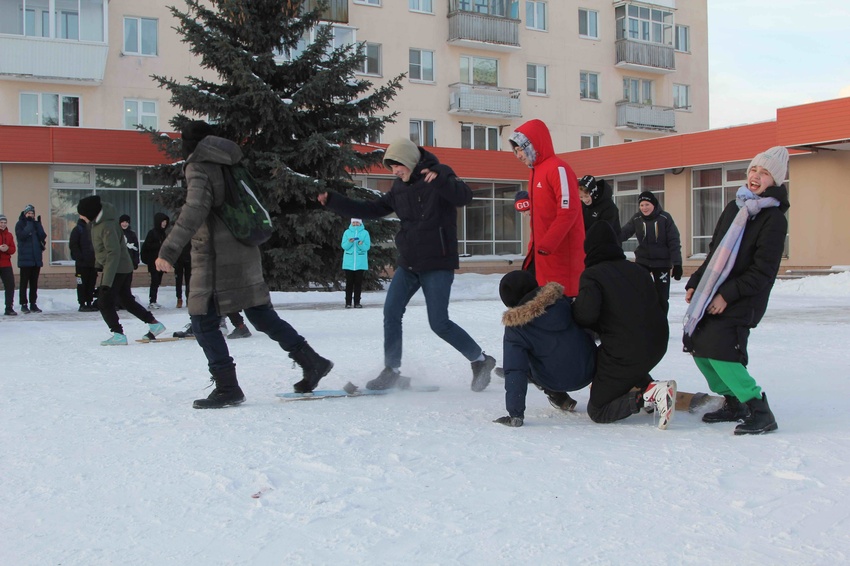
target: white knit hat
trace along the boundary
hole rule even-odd
[[[789,157],[787,149],[782,146],[775,146],[757,155],[750,163],[748,170],[755,166],[760,166],[770,172],[774,180],[775,185],[781,185],[786,179]]]

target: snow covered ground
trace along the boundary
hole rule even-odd
[[[850,561],[850,350],[850,273],[777,283],[766,318],[750,337],[751,370],[767,392],[779,424],[778,433],[759,437],[733,437],[731,424],[705,425],[698,414],[678,413],[667,431],[657,430],[650,415],[639,414],[614,425],[594,425],[584,413],[588,390],[576,393],[581,411],[566,415],[551,408],[540,391],[531,389],[524,428],[512,429],[490,422],[505,413],[502,382],[497,379],[484,393],[471,393],[469,363],[429,331],[421,293],[415,297],[405,316],[404,373],[441,387],[440,392],[286,403],[274,397],[300,379],[285,353],[263,335],[229,343],[248,402],[236,409],[193,411],[191,400],[208,395],[206,365],[200,348],[192,341],[108,347],[98,346],[109,334],[98,313],[77,313],[73,290],[40,292],[43,314],[0,318],[0,565],[435,564],[838,564]],[[273,294],[277,310],[337,366],[321,385],[336,388],[350,381],[362,385],[382,369],[382,292],[365,294],[363,310],[343,310],[341,293]],[[501,306],[497,293],[498,276],[463,275],[456,278],[451,316],[501,361]],[[706,391],[704,381],[680,345],[684,288],[679,281],[671,295],[671,347],[654,377],[677,379],[681,390]],[[187,323],[187,311],[174,309],[173,287],[159,291],[167,307],[156,314],[171,332]],[[138,339],[146,329],[138,320],[123,318],[127,334]]]

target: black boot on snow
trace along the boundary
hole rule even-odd
[[[215,388],[209,396],[205,399],[199,399],[194,401],[193,408],[200,409],[214,409],[238,405],[245,401],[244,395],[238,384],[236,376],[235,368],[218,372],[211,378],[215,384]]]
[[[577,404],[577,401],[572,398],[565,392],[557,392],[548,390],[544,390],[550,404],[555,408],[564,411],[574,411]]]
[[[292,386],[295,392],[300,393],[307,393],[313,391],[316,387],[321,379],[330,372],[334,365],[331,361],[322,357],[314,351],[305,340],[301,345],[289,353],[289,357],[303,369],[303,379]]]
[[[366,388],[372,390],[383,390],[395,387],[401,376],[399,369],[385,367],[376,378],[366,383]]]
[[[477,392],[484,391],[491,381],[491,373],[496,366],[496,360],[491,356],[484,354],[484,360],[471,362],[471,367],[473,375],[471,386],[472,391]]]
[[[745,417],[742,423],[735,428],[734,435],[755,434],[763,434],[777,430],[778,426],[774,416],[768,405],[766,395],[762,393],[762,397],[750,400],[746,404],[749,408],[749,415]]]
[[[746,403],[741,403],[735,396],[726,395],[724,403],[721,408],[715,411],[705,413],[702,418],[702,421],[707,423],[734,422],[744,419],[749,415],[749,409]]]

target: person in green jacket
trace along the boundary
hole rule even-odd
[[[120,323],[116,308],[116,303],[123,305],[125,309],[136,317],[149,325],[149,332],[145,335],[145,339],[153,339],[158,335],[165,331],[165,326],[156,320],[154,316],[137,302],[131,292],[130,280],[133,270],[133,264],[128,251],[126,241],[115,210],[109,203],[102,202],[98,194],[81,199],[78,205],[77,210],[82,220],[86,222],[91,231],[91,238],[95,253],[95,266],[102,270],[101,283],[97,293],[97,302],[101,315],[114,336],[100,343],[105,346],[127,345],[127,338]]]

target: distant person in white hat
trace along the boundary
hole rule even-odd
[[[344,232],[341,243],[343,253],[342,268],[346,276],[345,291],[345,308],[361,308],[362,283],[365,273],[368,269],[368,252],[371,246],[370,234],[363,225],[362,219],[352,218],[348,229]]]

